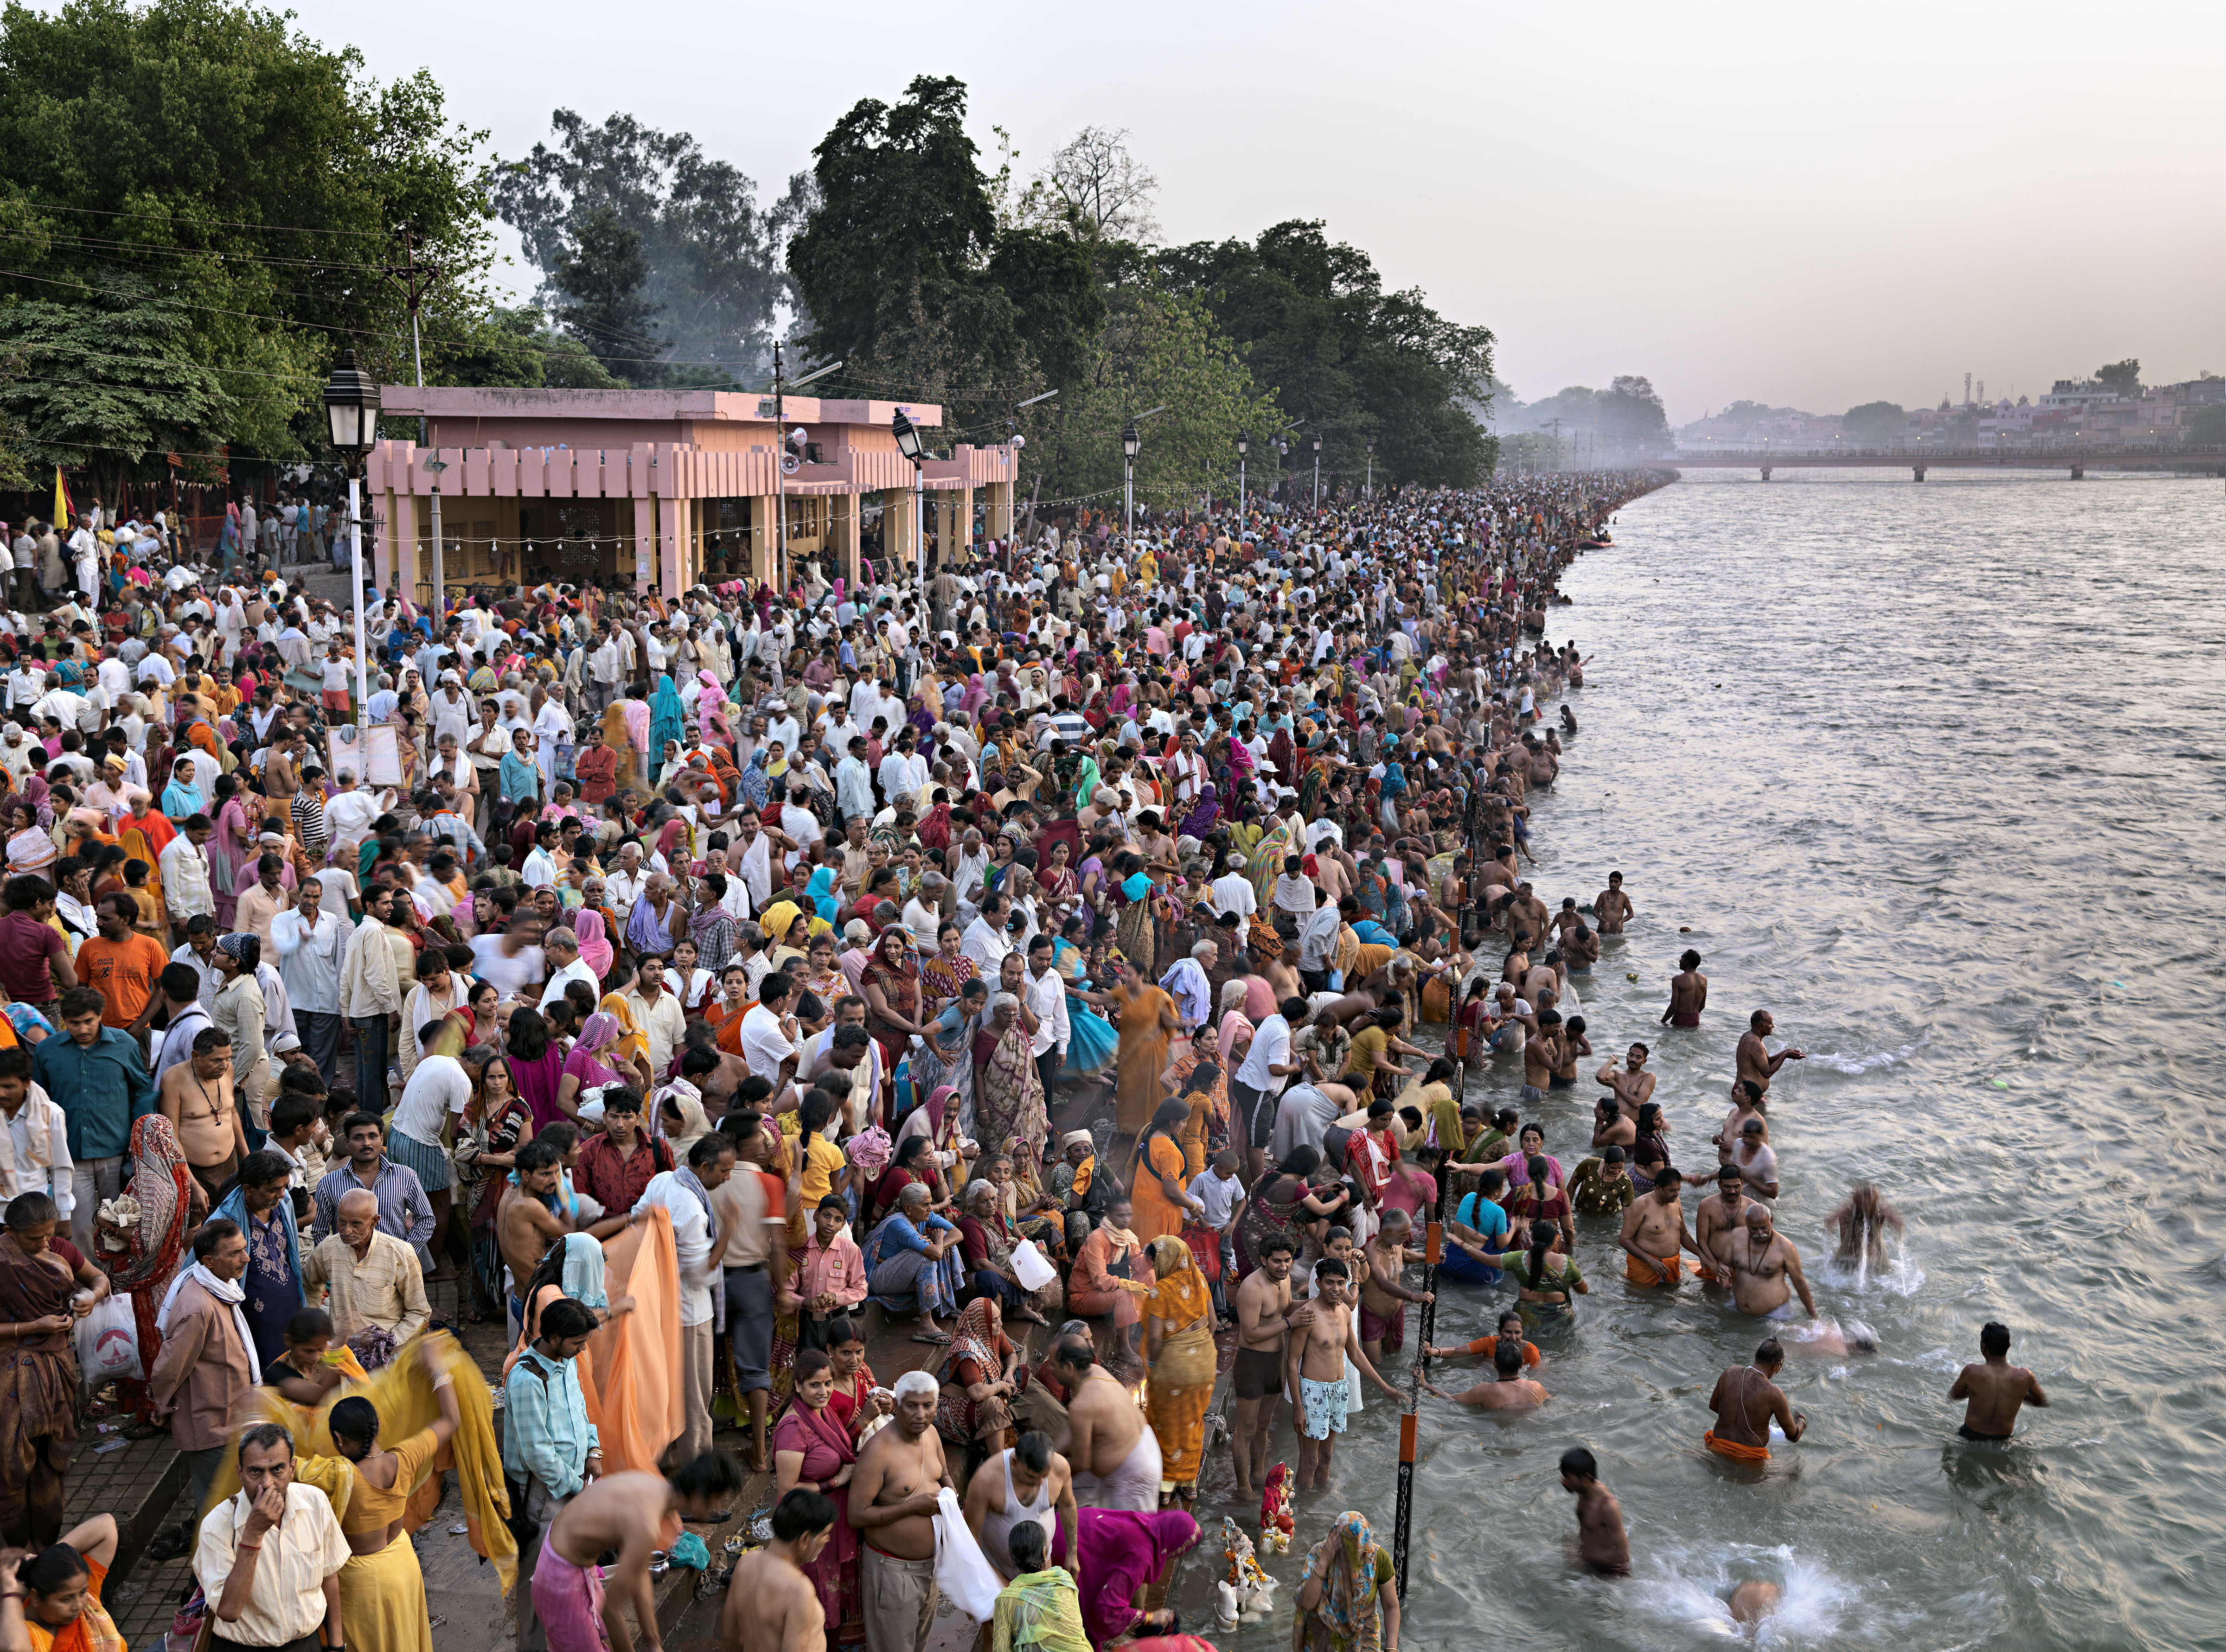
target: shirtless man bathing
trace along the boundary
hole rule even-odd
[[[1629,1543],[1618,1501],[1600,1481],[1595,1455],[1584,1447],[1574,1447],[1562,1453],[1559,1465],[1562,1486],[1575,1496],[1579,1529],[1575,1538],[1579,1561],[1593,1573],[1608,1576],[1628,1576],[1631,1569]]]
[[[1948,1399],[1966,1401],[1966,1414],[1957,1431],[1966,1439],[2006,1441],[2013,1436],[2018,1414],[2026,1403],[2045,1408],[2051,1403],[2029,1369],[2007,1363],[2011,1338],[2007,1327],[1996,1321],[1983,1325],[1980,1339],[1983,1363],[1965,1365],[1949,1391]]]
[[[1731,1236],[1725,1249],[1731,1266],[1734,1304],[1740,1312],[1759,1317],[1782,1318],[1790,1297],[1797,1293],[1809,1319],[1817,1317],[1814,1299],[1802,1269],[1798,1251],[1789,1240],[1775,1233],[1772,1213],[1764,1205],[1753,1204],[1744,1213],[1744,1232]]]
[[[1054,1376],[1071,1394],[1067,1407],[1069,1433],[1066,1449],[1076,1501],[1082,1505],[1149,1514],[1158,1510],[1163,1460],[1158,1444],[1129,1388],[1097,1362],[1093,1344],[1086,1336],[1064,1336],[1053,1350]]]
[[[1766,1092],[1771,1080],[1787,1060],[1801,1061],[1806,1058],[1803,1050],[1789,1046],[1771,1055],[1764,1041],[1774,1030],[1774,1020],[1768,1010],[1756,1010],[1751,1015],[1749,1030],[1740,1037],[1735,1052],[1737,1069],[1731,1091],[1735,1100],[1739,1096],[1739,1081],[1752,1081],[1761,1091]]]
[[[815,1560],[831,1538],[837,1509],[831,1497],[798,1487],[787,1493],[774,1509],[771,1520],[772,1540],[764,1548],[746,1554],[734,1566],[721,1617],[719,1642],[723,1652],[824,1652],[826,1644],[824,1615],[815,1587],[801,1568]]]
[[[716,1452],[705,1453],[667,1476],[626,1471],[593,1480],[565,1505],[546,1530],[531,1584],[535,1611],[546,1634],[550,1652],[605,1652],[605,1649],[635,1647],[641,1652],[662,1652],[649,1571],[651,1552],[669,1548],[683,1530],[683,1519],[706,1515],[730,1505],[744,1487],[744,1474],[733,1457]],[[610,1549],[620,1556],[606,1581],[596,1562]],[[633,1608],[634,1630],[629,1630],[625,1608]]]
[[[1494,1378],[1457,1394],[1448,1394],[1423,1379],[1422,1386],[1436,1396],[1485,1410],[1528,1410],[1545,1402],[1549,1395],[1538,1382],[1525,1376],[1523,1346],[1517,1337],[1498,1338],[1493,1353]]]
[[[1276,1236],[1264,1242],[1258,1268],[1243,1280],[1237,1292],[1237,1345],[1231,1376],[1234,1397],[1231,1442],[1238,1502],[1245,1502],[1263,1486],[1269,1463],[1270,1440],[1277,1414],[1292,1301],[1289,1280],[1294,1258],[1292,1242]]]
[[[1309,1489],[1326,1483],[1336,1434],[1345,1432],[1345,1362],[1350,1359],[1396,1403],[1403,1403],[1403,1397],[1376,1371],[1359,1345],[1349,1266],[1332,1255],[1316,1264],[1313,1275],[1318,1296],[1290,1315],[1291,1334],[1285,1357],[1286,1388],[1299,1397],[1299,1490]]]
[[[1701,973],[1701,954],[1689,948],[1680,956],[1680,973],[1671,979],[1670,1001],[1660,1019],[1663,1023],[1680,1028],[1698,1028],[1707,1001],[1708,978]]]
[[[1782,1345],[1774,1337],[1760,1344],[1751,1364],[1725,1369],[1720,1376],[1708,1405],[1717,1417],[1716,1426],[1704,1433],[1703,1444],[1713,1452],[1739,1462],[1760,1463],[1769,1460],[1770,1424],[1775,1420],[1789,1442],[1798,1442],[1805,1430],[1806,1415],[1792,1411],[1786,1395],[1774,1382],[1785,1357]]]
[[[1676,1287],[1684,1276],[1681,1252],[1689,1251],[1699,1258],[1695,1271],[1707,1268],[1709,1259],[1686,1229],[1682,1206],[1682,1178],[1673,1167],[1664,1166],[1648,1193],[1633,1200],[1625,1212],[1618,1242],[1625,1252],[1626,1279],[1632,1285]]]
[[[1593,913],[1601,936],[1620,936],[1636,913],[1629,896],[1623,891],[1623,874],[1619,871],[1609,874],[1607,888],[1596,896],[1593,904]]]

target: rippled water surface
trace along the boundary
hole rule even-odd
[[[1706,1648],[1731,1632],[1718,1598],[1750,1575],[1784,1582],[1789,1605],[1765,1642],[1797,1647],[2226,1647],[2214,1567],[2226,1554],[2219,1139],[2226,914],[2226,500],[2215,480],[1780,471],[1772,481],[1703,472],[1623,511],[1613,549],[1582,557],[1549,629],[1593,655],[1560,788],[1536,806],[1539,893],[1587,900],[1620,868],[1640,918],[1579,989],[1597,1056],[1647,1039],[1680,1162],[1705,1168],[1746,1013],[1765,1007],[1809,1059],[1786,1066],[1771,1092],[1784,1192],[1778,1222],[1805,1258],[1822,1311],[1874,1327],[1882,1351],[1844,1362],[1791,1357],[1784,1381],[1809,1430],[1758,1477],[1700,1450],[1716,1374],[1751,1356],[1759,1327],[1688,1284],[1675,1299],[1625,1285],[1610,1224],[1580,1221],[1580,1260],[1594,1287],[1575,1327],[1545,1336],[1547,1407],[1504,1422],[1425,1399],[1406,1646]],[[1946,1388],[1994,1317],[2053,1398],[2007,1447],[1958,1444]],[[1574,1524],[1554,1461],[1572,1443],[1592,1446],[1629,1522],[1635,1576],[1612,1583],[1574,1576],[1563,1538]],[[1339,1509],[1359,1508],[1390,1539],[1396,1412],[1372,1388],[1325,1490],[1301,1502],[1301,1546]],[[1833,1271],[1824,1217],[1857,1177],[1873,1178],[1909,1222],[1904,1265],[1860,1286]],[[1655,1025],[1683,946],[1705,954],[1712,1008],[1695,1032]],[[1591,1082],[1543,1104],[1550,1149],[1572,1164],[1588,1138]],[[1441,1301],[1439,1341],[1483,1334],[1505,1293],[1453,1285]],[[1471,1096],[1512,1105],[1521,1077],[1513,1064],[1471,1076]],[[1230,1502],[1225,1449],[1205,1484],[1209,1548]],[[1221,1642],[1288,1645],[1288,1613]],[[1205,1604],[1195,1566],[1180,1593],[1192,1612]],[[1269,1568],[1294,1585],[1298,1549]]]

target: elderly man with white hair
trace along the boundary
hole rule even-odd
[[[1209,938],[1196,942],[1189,956],[1179,959],[1160,980],[1159,985],[1174,999],[1184,1032],[1187,1034],[1208,1025],[1212,1020],[1212,995],[1208,973],[1218,960],[1218,942]]]

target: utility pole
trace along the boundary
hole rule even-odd
[[[785,482],[788,461],[785,418],[782,343],[777,339],[773,345],[773,382],[776,489],[776,523],[769,563],[770,581],[777,590],[781,588],[780,569],[785,552]]]
[[[408,224],[397,226],[392,234],[403,244],[403,263],[381,266],[384,272],[402,281],[404,288],[411,324],[416,384],[421,389],[424,387],[419,320],[419,311],[423,302],[444,271],[441,267],[418,262],[416,252],[422,238]],[[419,446],[427,445],[427,418],[420,413],[418,439]]]
[[[1558,416],[1549,421],[1552,430],[1554,445],[1551,468],[1558,473],[1560,467],[1560,448],[1561,419]]]

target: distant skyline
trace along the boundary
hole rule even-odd
[[[1267,11],[1141,1],[1115,9],[1015,5],[949,12],[878,3],[743,11],[700,0],[618,11],[561,1],[528,12],[424,0],[291,0],[303,31],[331,46],[354,43],[382,80],[428,67],[447,90],[450,112],[513,159],[548,136],[550,111],[567,105],[594,123],[617,111],[694,137],[775,196],[833,122],[860,97],[895,100],[914,73],[956,74],[970,86],[970,129],[993,170],[995,124],[1011,133],[1026,175],[1086,124],[1130,129],[1135,153],[1160,176],[1157,214],[1170,243],[1253,234],[1284,219],[1313,218],[1371,255],[1389,287],[1421,287],[1441,313],[1498,335],[1498,377],[1526,402],[1628,372],[1650,377],[1678,424],[1741,398],[1828,413],[1879,398],[1916,407],[1961,394],[1965,371],[2013,398],[2132,355],[2152,383],[2226,370],[2226,232],[2216,65],[2226,59],[2226,5],[1873,6],[1857,12],[1745,5],[1547,7],[1420,3],[1367,11],[1302,1]],[[522,265],[504,273],[522,295],[535,279]]]

